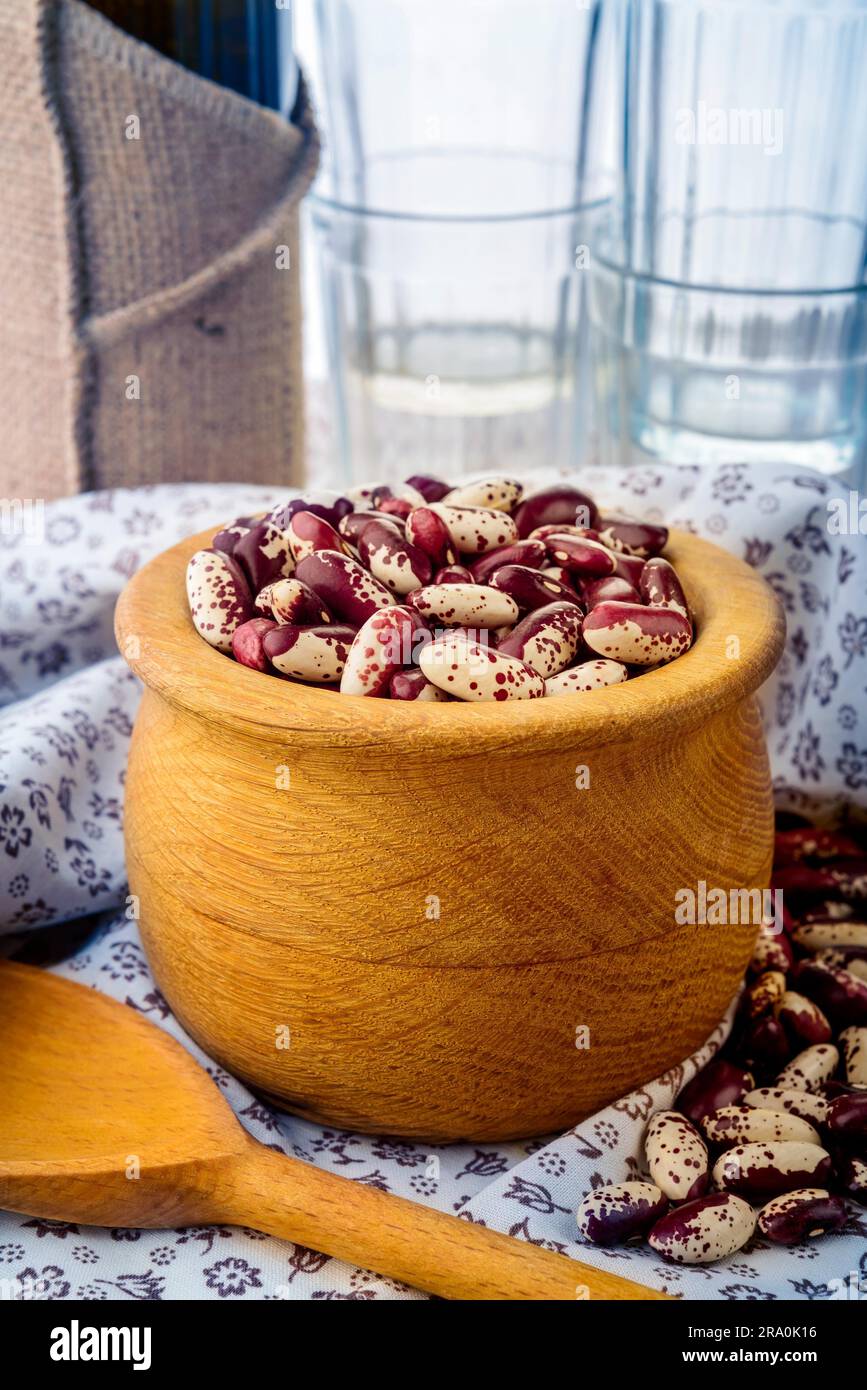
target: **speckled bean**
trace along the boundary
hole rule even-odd
[[[338,532],[327,521],[311,512],[302,510],[295,513],[289,521],[286,531],[290,552],[296,565],[310,554],[320,550],[333,550],[347,554],[351,553],[349,545]]]
[[[786,990],[776,1004],[776,1015],[793,1047],[801,1049],[813,1045],[831,1042],[833,1034],[829,1022],[819,1007],[812,1001],[795,991]]]
[[[760,928],[749,967],[752,972],[759,974],[767,970],[777,970],[787,974],[793,963],[793,951],[785,933],[777,932],[768,924],[763,924]]]
[[[867,1085],[867,1027],[850,1026],[839,1035],[838,1042],[842,1057],[847,1082],[852,1085]]]
[[[514,517],[520,537],[527,537],[538,527],[548,524],[573,523],[581,508],[581,524],[593,526],[599,511],[591,498],[573,486],[564,483],[552,485],[538,490],[523,498],[515,510]]]
[[[564,670],[574,658],[580,641],[582,616],[580,608],[569,602],[557,602],[537,609],[517,624],[511,633],[498,641],[498,651],[523,661],[544,678],[549,678]]]
[[[791,1113],[741,1105],[722,1107],[704,1118],[702,1125],[707,1140],[716,1147],[725,1148],[756,1142],[763,1143],[789,1141],[821,1145],[819,1133],[810,1123]]]
[[[437,585],[444,584],[472,584],[477,582],[468,567],[456,564],[450,566],[446,566],[438,570],[433,577],[433,583]]]
[[[231,555],[241,537],[247,534],[257,522],[252,519],[241,519],[217,532],[213,538],[211,548]]]
[[[352,503],[349,498],[332,491],[323,490],[279,504],[268,513],[265,520],[274,522],[278,529],[284,532],[292,516],[298,511],[307,510],[327,521],[333,528],[338,529],[341,519],[352,511]]]
[[[597,577],[610,576],[614,569],[614,556],[604,545],[591,539],[558,532],[547,537],[545,545],[553,562],[567,569],[573,578]]]
[[[775,1076],[791,1057],[792,1049],[781,1024],[770,1014],[749,1021],[738,1047],[738,1058],[755,1073],[763,1079]]]
[[[746,1008],[750,1017],[756,1018],[772,1010],[783,997],[786,987],[786,977],[783,972],[771,970],[764,973],[748,988],[746,996]]]
[[[640,594],[629,581],[619,576],[613,574],[602,578],[584,581],[581,586],[581,594],[585,601],[588,611],[602,602],[613,601],[640,604],[642,600]]]
[[[519,565],[535,570],[541,570],[547,559],[547,551],[545,546],[540,540],[526,539],[496,549],[472,561],[470,567],[475,583],[487,583],[496,570],[506,565]]]
[[[594,1245],[610,1248],[644,1236],[668,1209],[668,1201],[659,1188],[650,1182],[632,1181],[595,1188],[583,1200],[576,1211],[579,1234]]]
[[[849,1149],[855,1149],[867,1157],[867,1092],[853,1092],[837,1096],[830,1104],[826,1119],[826,1132],[836,1145]]]
[[[444,692],[427,680],[422,671],[417,669],[396,671],[390,679],[388,690],[391,699],[407,701],[438,702],[447,702],[449,698]]]
[[[443,585],[429,585],[415,590],[410,596],[410,602],[419,613],[447,625],[481,628],[492,628],[516,622],[518,615],[518,606],[509,596],[490,586],[454,583]]]
[[[835,922],[806,924],[798,927],[792,935],[795,942],[809,952],[816,952],[826,948],[859,947],[867,948],[867,923],[855,920],[844,920]]]
[[[774,1143],[759,1142],[742,1144],[725,1151],[714,1164],[713,1179],[715,1186],[758,1203],[802,1187],[824,1184],[832,1174],[831,1156],[819,1145],[795,1141],[782,1141]]]
[[[828,1105],[824,1097],[788,1087],[763,1087],[747,1091],[743,1098],[744,1104],[753,1107],[784,1111],[795,1115],[814,1125],[823,1125],[827,1113]]]
[[[264,635],[278,625],[271,619],[263,617],[254,617],[237,627],[231,641],[232,653],[239,663],[260,672],[268,672],[269,664],[264,647]]]
[[[209,549],[195,552],[189,560],[186,573],[186,587],[191,616],[196,631],[210,645],[227,654],[231,652],[232,637],[237,628],[255,616],[252,596],[244,573],[235,559],[224,552]]]
[[[714,1058],[692,1078],[676,1097],[675,1107],[695,1123],[699,1123],[705,1115],[726,1106],[738,1103],[753,1086],[753,1078],[748,1071],[724,1058]]]
[[[652,607],[673,608],[689,617],[689,610],[685,594],[676,571],[669,561],[659,555],[648,560],[643,567],[639,583],[640,596],[645,603]]]
[[[709,1162],[707,1148],[697,1129],[681,1114],[675,1111],[661,1111],[653,1116],[648,1126],[645,1138],[645,1152],[652,1180],[671,1201],[685,1202],[700,1196],[707,1190],[709,1178],[708,1171]]]
[[[867,1206],[867,1160],[856,1155],[845,1155],[838,1160],[837,1171],[838,1183],[847,1194],[856,1201]]]
[[[240,564],[252,593],[258,593],[268,584],[293,572],[295,565],[291,552],[287,532],[272,521],[263,521],[255,526],[237,542],[232,557]]]
[[[584,640],[589,647],[603,656],[636,665],[651,665],[672,660],[688,650],[692,640],[691,626],[686,618],[674,609],[649,608],[627,603],[605,602],[592,609],[585,619]]]
[[[859,1026],[867,1023],[867,984],[846,969],[827,965],[814,960],[803,960],[797,965],[793,973],[798,990],[816,1002],[836,1029],[841,1029],[851,1025]]]
[[[574,606],[580,602],[573,588],[547,576],[540,571],[516,564],[499,567],[491,578],[490,583],[513,598],[522,612],[531,612],[556,602],[565,602]]]
[[[610,515],[599,519],[597,525],[602,542],[613,550],[622,551],[648,559],[659,555],[668,543],[669,532],[667,527],[655,523],[637,521],[631,518]]]
[[[394,528],[386,523],[374,522],[364,528],[358,540],[359,556],[372,575],[394,593],[402,597],[430,582],[432,571],[431,560],[425,552],[407,539],[395,534]]]
[[[789,1246],[798,1245],[807,1239],[814,1238],[837,1229],[845,1222],[847,1215],[845,1201],[822,1188],[802,1188],[774,1198],[761,1209],[758,1216],[758,1227],[762,1234],[774,1243]]]
[[[418,627],[418,616],[410,607],[396,605],[376,612],[365,622],[355,635],[346,658],[340,681],[340,694],[374,697],[383,696],[393,674],[412,661],[414,637]]]
[[[853,948],[829,948],[816,953],[815,960],[822,964],[838,968],[844,968],[857,979],[867,983],[867,950],[863,948]]]
[[[850,837],[840,832],[819,829],[811,826],[779,831],[775,834],[774,863],[778,866],[800,861],[804,859],[857,858],[860,852],[858,844]]]
[[[361,534],[367,525],[373,523],[391,527],[397,535],[404,537],[406,529],[405,524],[402,519],[393,515],[388,515],[380,511],[367,510],[350,513],[341,520],[338,530],[341,536],[356,547]]]
[[[412,475],[404,480],[405,484],[413,488],[420,493],[426,502],[441,501],[451,489],[451,484],[430,475]]]
[[[407,516],[406,529],[407,539],[425,553],[429,558],[434,569],[456,564],[457,556],[456,549],[444,520],[426,505],[415,509]]]
[[[295,576],[315,591],[322,599],[332,613],[356,630],[378,609],[391,605],[395,601],[390,591],[357,561],[350,557],[334,551],[317,551],[300,562]]]
[[[316,593],[296,577],[278,580],[267,586],[256,596],[255,605],[258,611],[280,623],[293,623],[297,625],[314,625],[331,622],[331,616],[325,605]]]
[[[522,662],[472,640],[463,633],[455,631],[435,639],[424,648],[419,657],[420,668],[429,680],[447,693],[465,701],[506,701],[544,697],[544,681],[533,670]]]
[[[827,1043],[808,1047],[799,1053],[779,1074],[775,1083],[778,1088],[799,1090],[815,1093],[819,1092],[824,1084],[836,1071],[839,1061],[839,1053],[834,1045]]]
[[[582,662],[545,680],[546,696],[559,696],[586,692],[621,683],[627,680],[628,674],[627,668],[620,663],[608,660],[601,659],[593,661]]]
[[[295,679],[320,684],[334,684],[340,681],[349,649],[356,635],[353,628],[336,624],[308,627],[286,624],[277,626],[264,636],[265,653],[276,670]]]
[[[645,562],[641,557],[615,552],[615,559],[614,576],[626,579],[638,590],[640,584],[640,579],[644,569]]]
[[[452,542],[456,549],[464,554],[473,555],[482,554],[501,546],[514,543],[519,538],[515,522],[507,513],[493,509],[477,507],[459,507],[435,502],[430,509],[436,513],[445,524]]]
[[[523,493],[523,485],[514,479],[498,476],[492,476],[468,483],[451,490],[443,500],[447,505],[458,506],[482,507],[508,512],[512,512],[520,500]]]
[[[651,1248],[673,1262],[689,1265],[705,1265],[732,1254],[748,1243],[755,1229],[755,1213],[747,1202],[729,1193],[715,1193],[677,1207],[662,1218],[650,1231],[648,1239]]]

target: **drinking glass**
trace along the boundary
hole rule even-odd
[[[799,463],[856,479],[863,469],[867,431],[867,346],[865,270],[867,263],[867,163],[862,154],[867,132],[867,3],[860,0],[630,0],[625,7],[622,132],[615,210],[594,246],[590,314],[604,458],[660,457],[676,461]]]
[[[313,51],[304,55],[325,136],[324,164],[308,204],[316,256],[339,444],[345,481],[426,471],[446,472],[573,462],[589,423],[592,396],[586,365],[585,274],[591,223],[610,192],[610,158],[604,140],[614,129],[595,97],[600,55],[612,53],[600,1],[443,0],[435,6],[407,0],[318,0]]]

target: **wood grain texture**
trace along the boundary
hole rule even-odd
[[[682,1059],[704,1040],[726,1008],[749,957],[755,926],[676,926],[674,893],[683,887],[764,887],[770,872],[773,810],[767,760],[754,692],[780,656],[784,623],[775,596],[749,567],[696,537],[673,533],[670,551],[695,609],[699,636],[688,655],[631,683],[582,695],[504,705],[418,704],[340,696],[251,672],[211,650],[191,628],[182,581],[186,559],[210,537],[193,537],[155,559],[130,582],[117,607],[118,644],[147,687],[134,734],[127,784],[126,836],[130,888],[141,898],[141,929],[157,980],[186,1029],[221,1063],[289,1110],[342,1126],[421,1138],[495,1140],[559,1130]],[[291,1030],[290,1048],[274,1047],[277,1028]],[[590,788],[576,789],[577,766],[589,768]],[[589,1027],[590,1049],[576,1048],[577,1027]]]
[[[29,967],[4,962],[0,964],[0,1012],[7,1075],[0,1093],[0,1206],[39,1217],[82,1224],[153,1228],[229,1222],[260,1229],[449,1298],[498,1299],[657,1299],[664,1296],[616,1276],[278,1154],[253,1141],[240,1126],[215,1084],[182,1046],[131,1009],[82,986]]]

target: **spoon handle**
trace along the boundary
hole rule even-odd
[[[221,1218],[298,1243],[445,1298],[490,1300],[663,1299],[665,1295],[524,1241],[507,1237],[492,1230],[256,1146],[223,1167],[212,1194]]]

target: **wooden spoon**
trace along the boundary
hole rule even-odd
[[[333,1174],[265,1147],[246,1134],[211,1078],[179,1043],[134,1011],[94,991],[32,967],[0,961],[0,1033],[6,1077],[0,1089],[0,1206],[27,1214],[83,1224],[151,1228],[227,1223],[259,1229],[445,1297],[488,1299],[658,1299],[665,1295],[543,1249]]]

